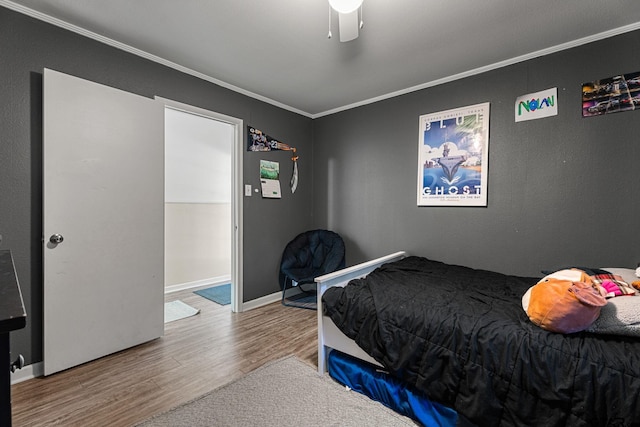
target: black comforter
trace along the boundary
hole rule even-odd
[[[446,264],[417,257],[409,257],[400,261],[383,265],[363,279],[354,280],[344,288],[331,288],[323,296],[325,312],[341,330],[394,375],[437,401],[454,408],[476,424],[484,426],[515,425],[549,426],[558,425],[626,426],[640,425],[640,340],[630,338],[582,333],[567,335],[548,332],[532,324],[521,307],[521,296],[539,279],[518,277]]]

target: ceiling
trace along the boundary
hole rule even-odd
[[[394,0],[364,0],[363,13],[364,27],[356,40],[344,43],[339,42],[337,13],[331,13],[327,0],[0,0],[0,5],[42,19],[273,104],[313,118],[438,84],[606,37],[640,28],[640,0]],[[333,38],[327,39],[331,14]]]

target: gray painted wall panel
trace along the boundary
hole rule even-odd
[[[239,118],[298,148],[300,156],[300,181],[298,191],[293,196],[285,184],[281,201],[263,200],[259,197],[244,198],[244,302],[279,291],[277,271],[282,250],[289,239],[311,226],[311,158],[312,120],[226,89],[48,24],[0,7],[0,97],[3,101],[0,105],[0,232],[3,236],[2,249],[10,249],[13,254],[27,312],[27,327],[11,335],[13,354],[23,353],[27,364],[42,361],[42,258],[41,247],[42,225],[42,114],[42,72],[45,67],[151,98],[156,95]],[[290,169],[290,155],[286,152],[260,154],[244,152],[244,183],[259,186],[259,158],[279,161],[286,175]]]
[[[351,264],[399,250],[443,261],[523,275],[540,275],[540,270],[570,265],[634,267],[640,259],[638,210],[640,110],[590,118],[581,117],[581,84],[585,82],[640,70],[640,32],[635,32],[366,106],[314,120],[314,221],[316,226],[329,225],[344,236],[347,244],[347,262]],[[416,207],[418,120],[419,115],[484,102],[491,102],[488,207]],[[558,87],[559,116],[519,123],[514,123],[514,104],[517,96],[550,88]]]

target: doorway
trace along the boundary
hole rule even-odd
[[[241,182],[240,162],[243,144],[242,121],[205,110],[160,98],[165,107],[165,292],[231,283],[231,311],[242,311],[242,293],[239,264],[241,259],[240,250],[241,199],[238,195]]]
[[[52,237],[43,242],[43,372],[48,375],[160,337],[164,330],[164,130],[164,114],[167,107],[230,124],[234,139],[231,158],[231,220],[227,226],[231,229],[231,309],[236,312],[243,311],[242,260],[242,186],[243,124],[241,120],[167,100],[153,100],[45,68],[43,77],[43,235]]]

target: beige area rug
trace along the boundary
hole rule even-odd
[[[167,412],[156,416],[139,425],[141,427],[232,426],[236,427],[273,426],[295,427],[320,426],[380,426],[384,427],[401,426],[417,426],[413,421],[394,412],[383,405],[353,391],[349,391],[327,375],[320,377],[315,369],[295,357],[288,357],[263,366],[237,380]]]

